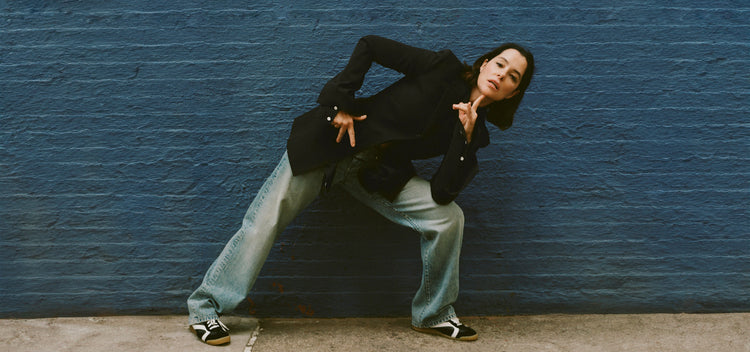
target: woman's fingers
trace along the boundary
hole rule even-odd
[[[476,113],[476,111],[478,107],[479,107],[481,102],[485,97],[484,95],[480,95],[471,105],[472,110],[475,115]]]
[[[355,142],[354,123],[350,124],[347,130],[347,131],[349,135],[350,143],[351,147],[354,147],[356,143]]]
[[[453,109],[458,111],[459,113],[459,118],[461,122],[465,124],[467,119],[467,115],[468,115],[471,108],[469,104],[465,103],[460,103],[456,104],[453,104]]]
[[[453,109],[459,111],[459,117],[463,123],[468,116],[471,120],[475,120],[477,116],[476,112],[482,101],[485,97],[484,95],[480,95],[474,102],[453,104]]]
[[[336,141],[338,144],[342,140],[344,135],[349,134],[350,144],[353,148],[356,144],[355,140],[354,121],[361,121],[366,119],[368,117],[365,115],[357,116],[353,116],[349,114],[342,111],[339,111],[331,123],[332,126],[339,129]]]
[[[339,131],[336,140],[337,144],[338,143],[342,140],[343,136],[346,134],[347,130],[345,127],[341,126],[340,128],[339,126]]]
[[[473,118],[474,120],[476,117],[476,110],[473,110],[470,103],[461,103],[453,105],[453,109],[458,111],[459,118],[464,125]]]
[[[466,103],[460,103],[456,104],[453,104],[453,109],[456,110],[467,112],[470,108],[470,104]]]
[[[361,121],[366,119],[367,117],[366,115],[362,115],[360,116],[353,116],[352,119],[351,123],[348,124],[347,131],[349,135],[350,143],[351,147],[355,147],[356,142],[355,142],[354,121]],[[341,134],[341,131],[338,133]],[[344,127],[343,125],[342,128]]]
[[[467,139],[470,143],[475,122],[477,118],[477,110],[485,96],[481,95],[472,102],[467,103],[463,103],[453,104],[453,109],[458,111],[458,116],[465,130]]]

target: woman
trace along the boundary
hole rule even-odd
[[[532,54],[515,44],[506,44],[482,56],[471,66],[463,64],[448,50],[437,52],[416,48],[377,36],[368,36],[360,39],[345,69],[326,84],[318,98],[319,106],[295,119],[287,145],[287,151],[250,206],[239,229],[207,272],[201,285],[188,299],[190,327],[203,342],[216,345],[230,342],[228,330],[218,319],[219,314],[230,312],[246,298],[277,236],[320,192],[334,186],[341,187],[357,199],[392,221],[414,229],[421,235],[422,283],[412,302],[412,325],[415,330],[459,340],[477,340],[476,332],[458,321],[452,306],[458,296],[458,264],[463,231],[463,212],[453,201],[477,172],[476,150],[490,144],[485,119],[504,130],[511,126],[514,114],[533,75],[534,63]],[[403,78],[370,98],[354,98],[373,62],[403,73]],[[430,181],[418,177],[410,161],[443,155],[442,163]]]

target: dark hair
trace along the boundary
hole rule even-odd
[[[527,66],[525,71],[517,88],[518,94],[510,98],[495,102],[487,106],[487,121],[497,126],[502,130],[508,129],[513,124],[513,117],[529,85],[534,72],[534,58],[531,52],[519,45],[514,43],[506,43],[485,54],[476,60],[472,66],[465,65],[464,80],[472,87],[476,86],[480,68],[485,60],[491,60],[504,51],[508,49],[515,49],[524,56],[527,62]]]

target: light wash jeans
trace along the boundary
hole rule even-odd
[[[324,168],[293,177],[286,152],[277,167],[265,182],[244,216],[242,226],[230,240],[206,273],[202,283],[188,299],[189,323],[193,324],[217,318],[219,314],[232,312],[237,305],[246,299],[277,236],[297,215],[319,195],[324,175]],[[423,264],[422,282],[412,302],[412,324],[416,327],[429,327],[456,317],[452,304],[456,301],[459,289],[459,259],[463,233],[464,219],[463,213],[457,204],[440,205],[434,202],[431,195],[429,182],[419,177],[412,178],[394,201],[390,202],[378,194],[372,194],[363,189],[358,181],[357,170],[368,160],[376,157],[375,151],[366,151],[339,162],[333,182],[333,186],[340,186],[357,199],[395,223],[412,228],[421,235],[421,257]]]

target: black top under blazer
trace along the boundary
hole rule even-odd
[[[346,67],[325,85],[317,100],[320,105],[296,118],[293,123],[287,147],[290,164],[295,175],[332,164],[345,157],[374,146],[383,152],[379,164],[363,169],[359,179],[367,190],[379,192],[392,201],[415,172],[410,160],[430,158],[443,155],[442,163],[430,181],[432,197],[437,203],[446,204],[453,201],[478,171],[476,150],[489,144],[489,136],[485,123],[486,109],[479,109],[471,143],[467,142],[464,129],[452,104],[468,101],[471,89],[462,77],[465,67],[450,50],[436,52],[410,46],[378,36],[366,36],[359,40]],[[373,96],[355,99],[355,94],[362,86],[365,76],[373,62],[402,73],[402,78]],[[336,144],[337,129],[329,124],[340,109],[355,116],[368,115],[365,120],[355,122],[356,146],[351,148],[348,137]]]

